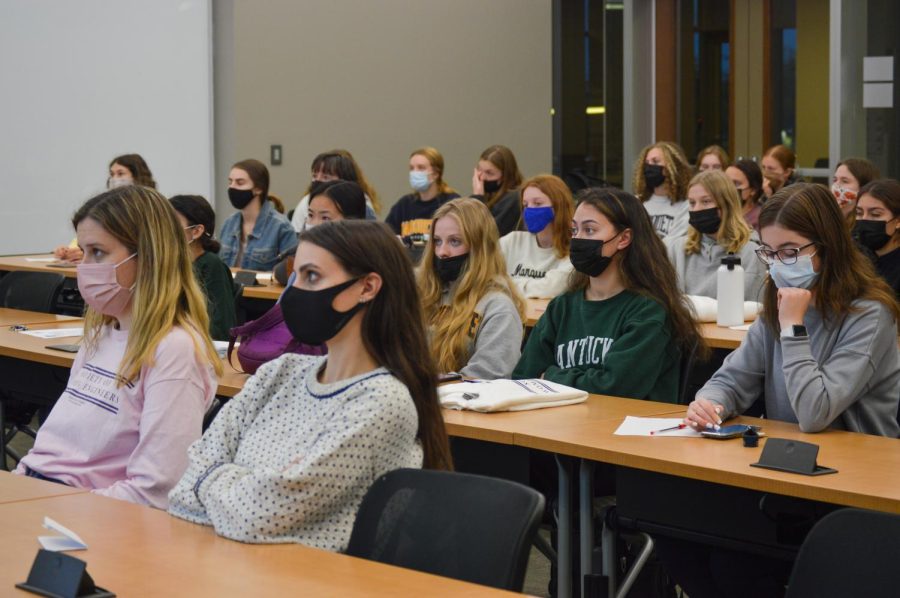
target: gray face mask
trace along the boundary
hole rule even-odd
[[[769,274],[778,288],[797,288],[808,289],[812,287],[818,277],[818,273],[814,271],[811,257],[815,254],[799,256],[795,264],[786,265],[779,261],[777,261],[769,266]]]

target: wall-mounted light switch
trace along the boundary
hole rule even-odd
[[[282,164],[282,145],[270,145],[270,165],[277,166]]]

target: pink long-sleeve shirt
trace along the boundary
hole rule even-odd
[[[197,354],[190,334],[180,327],[173,328],[159,343],[151,364],[143,367],[137,380],[117,387],[116,375],[125,352],[128,332],[105,327],[93,353],[83,346],[75,358],[67,387],[40,429],[33,449],[22,460],[16,472],[25,473],[25,467],[73,486],[92,489],[96,493],[162,509],[168,508],[167,494],[187,469],[187,447],[201,436],[203,417],[213,398],[217,384],[213,367]]]

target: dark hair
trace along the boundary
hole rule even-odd
[[[349,151],[341,149],[335,149],[320,154],[315,157],[311,165],[311,173],[321,172],[336,177],[341,180],[354,182],[358,183],[370,200],[376,212],[380,209],[378,194],[368,181],[355,159]],[[312,192],[312,182],[307,190],[307,195]]]
[[[851,238],[844,216],[829,189],[820,184],[796,183],[777,192],[763,207],[759,216],[760,231],[769,226],[776,224],[814,242],[820,265],[819,275],[810,290],[814,290],[815,306],[825,320],[832,319],[836,321],[854,310],[851,303],[859,298],[881,302],[890,310],[895,319],[900,319],[900,310],[892,290],[876,272],[871,261],[860,252]],[[777,306],[777,288],[770,276],[764,286],[763,316],[769,329],[776,337],[780,331]]]
[[[356,182],[338,180],[314,184],[311,188],[310,198],[310,205],[316,196],[325,196],[333,202],[341,214],[347,219],[366,219],[366,204],[365,195],[361,187]]]
[[[858,194],[860,198],[867,194],[883,203],[888,210],[896,217],[900,217],[900,182],[894,179],[878,179],[865,184],[860,190]]]
[[[621,258],[617,262],[618,272],[626,289],[650,298],[662,306],[666,313],[672,338],[684,352],[696,344],[698,355],[704,359],[708,354],[708,348],[694,319],[691,305],[684,294],[679,291],[676,272],[669,259],[664,244],[656,233],[647,211],[635,196],[621,189],[596,187],[582,190],[576,198],[578,206],[585,204],[592,206],[610,221],[617,233],[629,228],[632,232],[632,243],[621,252]],[[569,291],[586,289],[589,284],[589,276],[574,270],[570,280]]]
[[[746,159],[739,159],[731,165],[741,171],[747,179],[749,187],[753,190],[752,203],[758,203],[763,194],[763,176],[760,168],[756,161]]]
[[[846,158],[837,164],[835,170],[843,164],[857,180],[861,189],[870,182],[880,178],[880,171],[873,163],[866,159],[862,158]]]
[[[198,195],[177,195],[168,198],[174,209],[187,220],[190,225],[201,225],[204,229],[203,233],[198,239],[203,249],[213,253],[218,253],[220,249],[220,243],[212,237],[215,230],[215,213],[206,199]]]
[[[345,220],[323,224],[300,234],[299,241],[312,243],[331,253],[352,277],[376,272],[383,280],[380,291],[365,310],[361,330],[363,344],[370,355],[406,386],[416,407],[419,422],[418,433],[424,452],[424,467],[434,469],[452,469],[452,459],[437,394],[437,370],[428,347],[426,330],[411,261],[392,231],[385,223],[361,220]]]
[[[138,185],[156,189],[156,183],[148,166],[144,159],[138,154],[126,154],[115,157],[109,164],[108,168],[112,168],[113,164],[118,164],[128,169],[132,176],[135,185]]]
[[[267,201],[270,182],[270,176],[267,167],[260,161],[253,159],[244,159],[232,165],[232,169],[237,168],[245,171],[248,175],[254,187],[261,189],[261,202]]]

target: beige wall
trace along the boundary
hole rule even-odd
[[[435,145],[446,157],[445,179],[463,194],[470,193],[472,169],[482,149],[498,142],[513,149],[524,175],[550,171],[552,166],[551,129],[551,0],[377,0],[227,0],[214,2],[214,46],[216,85],[216,138],[217,206],[220,220],[233,211],[224,193],[228,167],[239,158],[254,157],[268,163],[270,144],[283,145],[284,165],[271,167],[272,191],[282,197],[290,210],[301,197],[310,179],[309,164],[317,153],[338,147],[351,150],[383,200],[382,219],[396,199],[408,192],[407,162],[410,151],[421,145]]]

